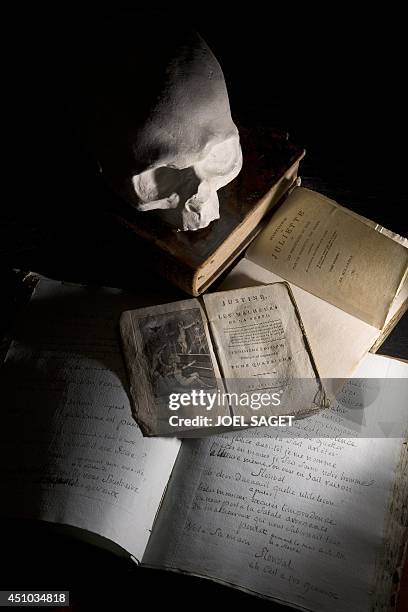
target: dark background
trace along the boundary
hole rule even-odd
[[[140,15],[140,27],[144,30],[183,19],[195,26],[211,46],[224,69],[234,119],[246,125],[264,125],[285,130],[308,151],[301,170],[304,183],[338,199],[343,204],[404,235],[407,231],[405,168],[406,156],[405,120],[406,108],[404,81],[402,22],[398,14],[343,12],[334,6],[318,14],[274,7],[268,11],[259,3],[252,2],[244,9],[227,10],[217,2],[201,6],[176,5],[172,12],[156,12]],[[104,228],[104,212],[114,205],[112,196],[97,175],[96,166],[78,137],[71,119],[69,86],[71,55],[79,40],[99,21],[111,19],[118,11],[110,7],[86,8],[60,3],[57,8],[23,10],[5,23],[4,34],[8,42],[4,74],[11,78],[5,90],[6,111],[2,120],[4,134],[11,131],[10,148],[2,147],[8,166],[3,180],[2,217],[16,221],[19,227],[15,236],[10,227],[2,239],[4,251],[11,250],[8,261],[11,265],[26,263],[14,256],[16,250],[33,247],[29,262],[55,272],[62,271],[75,277],[100,276],[100,280],[116,280],[121,273],[124,282],[133,280],[122,272],[126,251],[120,252],[121,237],[118,229]],[[133,267],[135,277],[141,273],[136,260]]]
[[[283,129],[308,151],[300,172],[304,185],[322,192],[401,235],[407,235],[407,208],[405,114],[402,18],[397,12],[343,12],[339,5],[330,5],[315,14],[290,7],[284,10],[272,4],[268,11],[260,4],[251,2],[244,8],[225,9],[216,3],[173,7],[171,11],[195,25],[217,55],[226,76],[234,118],[247,126],[264,125]],[[4,279],[3,294],[7,303],[7,283],[13,284],[12,268],[38,271],[55,278],[125,287],[141,292],[164,282],[152,275],[147,262],[141,259],[136,240],[109,222],[106,214],[114,205],[114,199],[97,175],[95,165],[78,139],[71,123],[66,85],[72,47],[95,20],[109,18],[117,9],[59,3],[57,8],[29,9],[16,6],[15,15],[6,18],[3,26],[6,45],[4,78],[9,78],[3,94],[10,107],[2,116],[3,133],[11,131],[10,145],[2,144],[8,164],[2,183],[0,269]],[[51,534],[42,526],[16,524],[3,530],[1,588],[70,590],[76,609],[91,609],[93,602],[122,610],[135,607],[143,593],[150,606],[169,605],[189,610],[198,601],[205,606],[256,605],[258,609],[278,609],[272,604],[204,580],[137,568],[133,564],[70,538]],[[408,358],[408,322],[405,316],[381,349],[381,353]],[[144,14],[140,27],[152,27],[170,18],[156,11],[148,21]]]

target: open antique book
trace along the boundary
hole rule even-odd
[[[236,421],[244,426],[253,412],[250,403],[257,399],[257,416],[280,415],[300,416],[328,405],[328,400],[314,361],[311,348],[290,289],[286,283],[281,282],[203,295],[203,300],[193,299],[127,311],[122,315],[120,327],[136,419],[145,435],[182,435],[221,427],[221,417],[238,417]],[[202,393],[202,403],[177,405],[177,415],[170,420],[169,398],[176,399],[192,391]],[[266,403],[262,406],[258,405],[261,394]]]
[[[368,354],[337,405],[296,422],[291,435],[286,437],[269,428],[226,433],[199,440],[144,438],[132,417],[117,327],[120,313],[144,305],[116,290],[98,290],[41,280],[19,321],[1,372],[3,396],[2,411],[0,477],[5,494],[0,507],[1,516],[24,517],[77,528],[77,533],[128,554],[147,566],[200,575],[302,609],[333,612],[386,610],[392,593],[394,573],[402,563],[407,523],[407,448],[404,440],[408,424],[406,405],[408,365],[393,359]],[[371,402],[357,418],[356,407],[366,406],[366,395]],[[404,385],[396,393],[393,385]]]
[[[369,349],[374,352],[381,344],[408,307],[408,240],[341,206],[323,195],[297,186],[276,211],[268,224],[250,246],[244,258],[236,266],[223,283],[225,289],[285,281],[289,283],[309,340],[320,376],[324,379],[349,378]]]
[[[319,194],[303,188],[295,188],[223,283],[225,291],[207,294],[200,298],[126,312],[121,319],[121,331],[135,414],[145,435],[177,435],[184,427],[169,426],[169,394],[196,388],[208,392],[225,387],[227,392],[249,390],[281,391],[281,401],[274,411],[268,406],[269,414],[299,415],[324,406],[333,399],[369,350],[377,348],[408,306],[408,241],[361,217]],[[244,413],[228,405],[217,405],[212,410],[212,427],[218,416]],[[180,410],[180,420],[192,416],[192,407]],[[205,409],[200,414],[204,420]]]

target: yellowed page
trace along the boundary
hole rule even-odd
[[[386,321],[391,305],[403,282],[408,270],[408,250],[402,241],[398,241],[324,196],[306,189],[298,188],[291,194],[247,252],[247,258],[261,266],[371,325],[381,329]]]
[[[383,340],[383,336],[387,336],[389,332],[393,327],[392,322],[397,316],[397,321],[405,313],[408,307],[408,275],[406,275],[405,279],[401,285],[397,294],[391,305],[380,335],[370,351],[375,352],[377,347],[377,342],[381,344]],[[345,208],[341,207],[354,217],[357,218],[380,233],[383,234],[408,249],[408,238],[402,236],[387,229],[374,221]],[[333,201],[339,208],[341,206]]]
[[[327,406],[327,400],[304,328],[291,292],[287,283],[280,282],[271,284],[203,295],[206,312],[227,390],[233,393],[249,393],[257,395],[261,392],[278,392],[281,402],[275,406],[268,404],[264,409],[257,407],[258,415],[284,414],[297,415]],[[232,406],[233,413],[248,416],[255,414],[252,407]]]
[[[192,430],[191,417],[209,417],[205,404],[194,405],[188,402],[183,405],[178,402],[177,419],[169,419],[174,413],[169,403],[171,398],[176,399],[182,395],[197,392],[216,395],[218,391],[222,392],[223,386],[212,344],[205,315],[199,301],[195,298],[124,312],[121,317],[120,328],[130,383],[130,394],[133,402],[136,418],[144,434],[148,436],[163,435],[179,435]],[[211,408],[211,417],[216,421],[218,417],[230,415],[228,405],[215,403]],[[197,428],[211,425],[208,421],[201,421]]]
[[[290,284],[297,305],[310,343],[320,376],[324,379],[348,378],[353,372],[380,334],[379,330],[372,326],[298,287]],[[242,259],[223,282],[222,288],[227,290],[262,283],[271,283],[282,281],[281,277],[246,259]]]

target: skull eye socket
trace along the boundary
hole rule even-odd
[[[132,177],[133,186],[138,197],[141,202],[149,202],[166,199],[177,193],[181,198],[185,190],[190,191],[198,188],[199,180],[195,173],[193,168],[179,169],[164,166],[149,170]]]
[[[223,177],[230,174],[235,169],[239,162],[240,156],[240,149],[239,140],[236,138],[231,138],[223,142],[215,145],[214,145],[206,157],[200,162],[196,166],[203,178],[210,178],[213,176],[218,176]]]

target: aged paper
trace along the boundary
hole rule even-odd
[[[320,376],[328,382],[332,379],[345,379],[351,376],[360,362],[378,337],[379,330],[295,285],[291,283],[291,288],[313,351]],[[226,278],[223,283],[222,288],[233,289],[259,283],[275,283],[283,280],[281,277],[244,258],[235,267]]]
[[[145,435],[174,435],[182,433],[184,429],[191,431],[192,427],[172,426],[168,420],[171,416],[170,399],[195,391],[201,391],[205,394],[216,394],[223,389],[221,378],[208,329],[206,318],[197,299],[190,299],[157,306],[130,311],[123,313],[120,324],[126,362],[129,374],[130,390],[134,403],[136,417]],[[196,405],[178,405],[176,420],[180,423],[195,416],[204,416],[207,411],[205,405]],[[211,405],[211,417],[216,421],[219,416],[230,414],[228,405]]]
[[[154,518],[179,449],[178,440],[150,440],[143,437],[132,415],[129,399],[125,390],[126,380],[117,326],[120,314],[124,309],[138,306],[138,300],[113,289],[93,289],[41,279],[34,295],[23,314],[1,372],[2,388],[2,425],[0,429],[0,478],[3,492],[1,510],[2,515],[24,516],[75,526],[108,538],[140,559],[148,539]]]
[[[217,354],[228,391],[244,393],[275,392],[280,393],[280,402],[277,406],[269,405],[263,410],[258,408],[260,414],[287,414],[296,415],[327,406],[327,401],[314,360],[311,348],[289,287],[286,283],[275,283],[270,285],[265,285],[207,294],[203,298]],[[253,407],[232,406],[233,413],[248,416],[254,413]]]
[[[403,240],[399,240],[364,220],[320,194],[298,187],[289,197],[248,250],[247,258],[288,281],[323,299],[369,324],[379,329],[383,327],[393,301],[407,275],[408,263],[408,251]]]
[[[397,393],[393,414],[404,420],[397,437],[386,437],[381,434],[374,437],[358,437],[354,417],[357,382],[359,393],[372,399],[372,387],[382,382],[374,399],[364,411],[368,422],[374,414],[374,428],[378,414],[389,415],[389,385],[391,379],[408,381],[408,365],[391,359],[368,354],[357,374],[359,378],[350,381],[338,403],[332,408],[296,422],[291,435],[283,436],[270,428],[229,433],[195,442],[184,442],[162,506],[143,560],[144,564],[207,576],[292,605],[324,612],[371,611],[375,602],[380,610],[384,603],[376,589],[378,576],[383,575],[388,584],[381,593],[390,592],[393,568],[397,559],[397,546],[385,556],[386,536],[391,498],[408,423],[405,404],[406,394]],[[402,525],[395,523],[392,531],[401,535]]]

